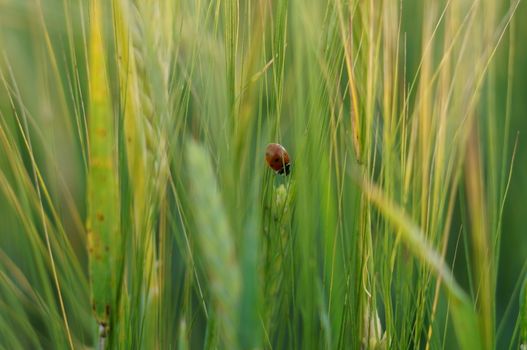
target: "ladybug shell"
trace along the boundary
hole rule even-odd
[[[290,159],[288,154],[286,150],[282,145],[276,143],[272,143],[267,145],[265,159],[270,168],[271,168],[279,174],[284,174],[284,172],[287,176],[290,172]]]

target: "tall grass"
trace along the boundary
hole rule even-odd
[[[4,348],[117,348],[334,349],[443,348],[484,349],[527,346],[525,276],[515,276],[516,292],[507,298],[510,312],[498,313],[497,297],[504,205],[510,185],[516,146],[511,147],[510,126],[514,51],[519,42],[514,23],[519,1],[343,1],[296,0],[280,1],[66,1],[50,0],[24,3],[7,1],[0,12],[0,148],[0,309],[0,345]],[[268,142],[281,142],[292,157],[292,175],[276,176],[263,162]],[[497,77],[507,71],[505,83]]]

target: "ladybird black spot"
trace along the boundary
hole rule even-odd
[[[108,317],[110,314],[110,306],[111,305],[107,304],[105,306],[105,313]]]
[[[290,173],[290,164],[288,163],[289,164],[284,164],[286,165],[282,167],[276,172],[281,175],[285,173],[285,175],[289,175]]]

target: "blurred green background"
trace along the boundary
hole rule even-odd
[[[512,76],[511,125],[511,149],[517,135],[518,141],[517,151],[510,187],[509,195],[505,207],[504,216],[502,246],[498,295],[498,313],[504,311],[507,304],[506,300],[513,292],[515,281],[522,278],[522,272],[525,276],[525,267],[527,259],[527,228],[524,223],[527,210],[524,204],[527,197],[527,71],[527,45],[524,39],[527,35],[527,4],[524,2],[519,5],[515,30],[515,37],[518,42],[514,55],[515,72]],[[505,69],[500,69],[506,60],[504,50],[500,50],[496,66],[498,71],[497,78],[500,85],[507,85],[507,73]],[[505,88],[497,90],[498,94],[497,98],[500,105],[506,106]]]
[[[70,54],[76,54],[80,63],[87,59],[81,55],[86,44],[81,34],[87,30],[87,24],[80,18],[64,17],[62,7],[78,5],[56,0],[0,0],[0,67],[4,83],[0,84],[0,118],[5,119],[6,125],[22,144],[24,141],[18,128],[23,127],[35,134],[31,145],[37,162],[44,170],[43,175],[51,194],[63,207],[59,208],[65,229],[70,234],[72,247],[83,267],[87,270],[87,259],[83,237],[83,226],[86,215],[84,166],[86,161],[81,157],[82,137],[78,137],[79,121],[75,119],[73,111],[76,106],[59,94],[53,93],[63,88],[53,85],[57,77],[65,86],[74,82],[73,75],[78,74],[85,84],[72,89],[80,95],[70,96],[72,100],[82,100],[87,94],[86,72],[84,66],[79,66],[77,71],[72,69]],[[512,28],[515,42],[512,60],[513,74],[508,76],[509,42],[510,36],[508,32],[497,51],[491,70],[497,85],[495,92],[496,110],[505,112],[507,105],[507,86],[510,80],[512,89],[510,109],[511,113],[509,158],[517,140],[516,154],[509,192],[504,211],[496,304],[498,320],[507,315],[504,334],[512,335],[518,308],[518,287],[527,266],[527,3],[522,0],[517,10]],[[23,223],[18,220],[15,210],[7,201],[4,194],[0,193],[0,249],[8,254],[22,270],[31,270],[33,263],[22,247],[30,243],[19,240]],[[405,0],[402,25],[407,41],[407,78],[411,79],[417,68],[421,50],[420,30],[427,1]],[[0,144],[0,168],[7,182],[13,181],[13,175],[7,168],[9,149]],[[12,109],[26,110],[33,117],[31,121],[34,125],[17,125],[12,117]],[[16,89],[10,93],[23,97],[24,105],[11,100],[6,92],[6,81],[16,81]],[[50,58],[47,46],[64,55]],[[73,27],[73,33],[78,33],[78,37],[69,38],[64,30]],[[464,269],[458,264],[455,272],[463,279]],[[44,22],[49,32],[41,31]],[[26,156],[26,166],[32,161]],[[512,310],[506,315],[507,306]],[[39,215],[36,209],[31,215]]]

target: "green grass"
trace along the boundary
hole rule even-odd
[[[0,348],[239,349],[486,349],[527,347],[526,239],[511,236],[509,214],[524,206],[524,199],[508,201],[508,193],[521,190],[514,165],[525,156],[514,126],[526,111],[515,103],[516,70],[524,34],[517,26],[517,12],[525,12],[521,1],[360,1],[356,0],[220,1],[47,1],[21,2],[10,0],[0,4]],[[264,163],[265,146],[273,141],[285,145],[292,160],[292,174],[286,177],[274,174]],[[513,256],[520,264],[508,264]]]

